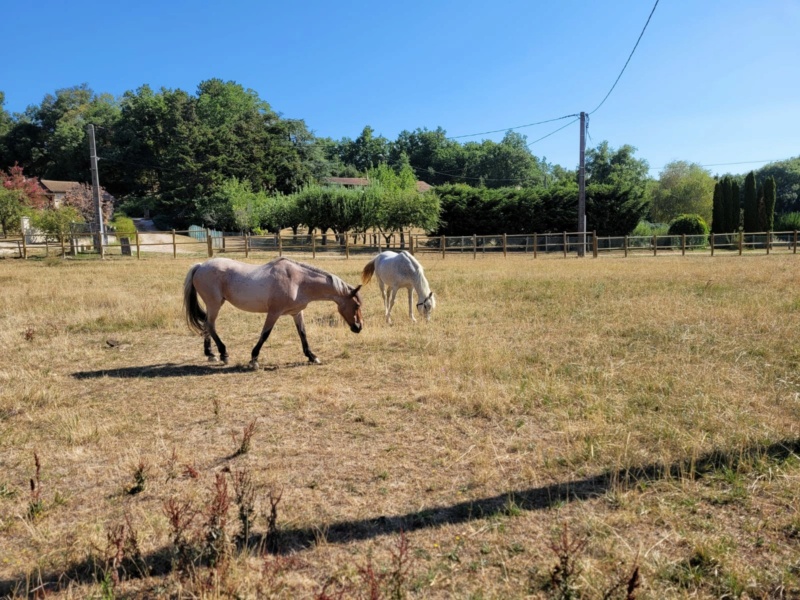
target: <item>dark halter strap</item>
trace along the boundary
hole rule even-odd
[[[416,304],[417,307],[423,306],[429,299],[431,299],[433,292],[431,291],[429,295],[423,301]]]

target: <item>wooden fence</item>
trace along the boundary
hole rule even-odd
[[[436,255],[445,258],[449,255],[470,256],[476,258],[490,254],[515,255],[537,257],[671,255],[737,255],[778,252],[797,254],[798,231],[748,233],[712,234],[705,236],[669,235],[600,237],[592,233],[570,232],[514,235],[431,236],[408,232],[392,234],[389,238],[372,233],[349,234],[345,236],[313,234],[283,234],[252,235],[244,233],[226,233],[194,228],[186,231],[152,232],[138,232],[131,234],[107,234],[101,249],[95,248],[92,234],[73,234],[57,238],[48,235],[40,243],[30,243],[26,236],[0,239],[0,255],[22,258],[56,256],[143,257],[163,256],[210,257],[220,255],[238,255],[247,258],[258,255],[301,255],[315,259],[318,255],[348,258],[354,254],[362,255],[373,254],[385,249],[406,250],[414,254]]]

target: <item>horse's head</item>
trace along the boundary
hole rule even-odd
[[[363,321],[361,311],[361,297],[359,293],[361,286],[354,287],[347,296],[339,297],[336,302],[338,307],[338,311],[350,327],[351,331],[359,334],[363,327]]]
[[[434,309],[436,304],[434,295],[432,290],[427,297],[421,301],[416,305],[420,313],[424,316],[427,321],[429,321],[432,310]]]

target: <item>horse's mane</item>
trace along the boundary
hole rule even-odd
[[[430,286],[424,274],[424,270],[422,266],[413,255],[404,250],[400,253],[407,258],[415,268],[415,272],[413,278],[413,283],[415,287],[419,286],[424,290],[426,294],[430,292]]]
[[[271,262],[275,263],[279,261],[286,261],[303,268],[314,273],[325,276],[330,283],[335,287],[340,294],[344,295],[349,294],[353,288],[337,276],[316,266],[301,262],[285,257],[280,257]]]

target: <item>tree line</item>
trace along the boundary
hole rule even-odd
[[[385,233],[418,226],[434,234],[577,230],[577,172],[532,155],[525,136],[510,130],[501,141],[461,142],[448,138],[444,129],[402,131],[395,140],[385,139],[368,126],[354,139],[336,140],[315,136],[301,119],[285,119],[255,93],[233,82],[212,79],[200,83],[194,94],[178,89],[153,90],[146,85],[117,97],[95,93],[85,85],[60,90],[14,116],[4,110],[4,96],[0,91],[0,166],[5,191],[14,187],[20,172],[27,177],[84,182],[90,180],[86,124],[95,124],[102,186],[117,199],[116,207],[132,216],[153,215],[162,226],[181,229],[191,224],[251,231],[303,226],[330,231],[377,229]],[[602,235],[628,234],[644,221],[667,223],[684,214],[696,214],[718,231],[733,224],[718,215],[714,190],[725,177],[715,176],[698,165],[676,160],[663,168],[657,180],[650,177],[648,161],[635,157],[636,149],[628,145],[615,149],[603,142],[587,151],[587,226]],[[746,228],[751,226],[751,217],[774,210],[780,215],[800,211],[800,158],[770,164],[756,172],[756,201],[742,192]],[[336,177],[369,177],[370,185],[359,189],[331,188],[324,181]],[[0,220],[5,228],[13,226],[15,215],[9,194],[0,190]],[[759,203],[758,186],[773,185],[775,202]],[[417,194],[412,188],[417,179],[435,186],[433,193]],[[15,192],[14,201],[30,210],[43,210],[34,203]],[[743,191],[749,189],[739,176],[728,175]]]

